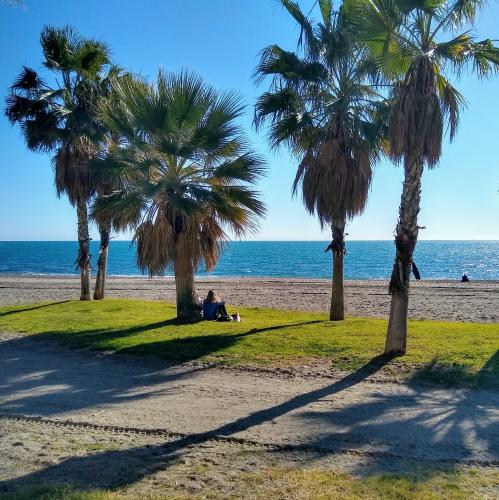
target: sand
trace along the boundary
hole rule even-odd
[[[425,461],[444,461],[499,465],[499,391],[452,389],[376,381],[376,374],[385,364],[373,361],[354,373],[338,375],[337,379],[292,377],[204,367],[191,363],[168,365],[161,361],[71,349],[53,342],[24,337],[0,334],[0,416],[17,415],[45,417],[50,420],[80,422],[105,427],[121,426],[130,429],[161,430],[177,439],[179,447],[230,437],[246,442],[283,447],[305,447],[331,453],[357,451],[364,455],[381,455],[394,458],[403,456]]]
[[[326,280],[311,279],[217,278],[198,278],[197,284],[200,295],[204,296],[211,288],[225,299],[231,310],[240,306],[264,307],[318,311],[328,311],[330,298],[330,282]],[[409,314],[411,318],[438,320],[482,322],[497,322],[499,318],[499,281],[480,281],[465,283],[446,281],[414,281],[411,285],[411,293]],[[0,279],[0,304],[5,305],[43,301],[57,301],[79,298],[79,277],[31,276],[12,276],[2,275]],[[360,280],[346,282],[345,291],[346,311],[348,315],[386,318],[389,312],[390,300],[387,281]],[[108,277],[107,297],[117,297],[167,301],[173,303],[176,297],[173,278],[151,278]]]

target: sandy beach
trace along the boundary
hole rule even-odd
[[[320,311],[328,311],[330,296],[330,282],[326,280],[303,279],[199,278],[197,284],[200,295],[204,296],[209,289],[215,289],[226,301],[230,309],[243,306]],[[420,281],[411,284],[410,317],[421,319],[481,322],[497,322],[499,318],[499,281],[480,281],[465,283],[446,281]],[[0,279],[0,304],[6,305],[44,301],[57,301],[79,299],[79,278],[66,276],[14,276],[2,275]],[[345,293],[346,309],[348,315],[386,318],[389,312],[390,300],[387,281],[346,281]],[[152,278],[108,277],[107,297],[129,298],[175,302],[175,291],[173,278]]]

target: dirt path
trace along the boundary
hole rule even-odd
[[[499,393],[494,391],[446,390],[387,383],[372,383],[372,377],[380,367],[379,362],[373,362],[356,372],[337,380],[286,379],[243,372],[201,368],[194,365],[166,366],[159,360],[130,358],[68,349],[54,343],[18,337],[8,338],[4,335],[0,344],[0,414],[37,415],[52,419],[78,421],[105,425],[168,430],[189,436],[177,440],[178,448],[209,441],[215,436],[227,436],[276,445],[299,445],[334,452],[350,450],[365,454],[383,454],[429,460],[499,463]]]
[[[410,316],[414,318],[457,321],[490,322],[499,322],[499,281],[485,281],[465,283],[446,281],[422,281],[411,283]],[[324,311],[329,310],[330,296],[330,280],[297,279],[199,278],[197,282],[199,293],[204,296],[209,289],[214,289],[231,305]],[[10,304],[79,299],[79,283],[77,277],[33,276],[14,276],[0,275],[0,304]],[[390,302],[387,281],[346,281],[345,296],[347,315],[364,316],[387,318],[389,312]],[[107,291],[109,297],[163,300],[174,302],[175,298],[174,282],[172,278],[141,278],[109,277]]]

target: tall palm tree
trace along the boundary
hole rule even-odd
[[[321,22],[314,24],[302,12],[297,4],[288,0],[282,0],[282,4],[300,26],[301,33],[297,51],[291,53],[274,44],[265,48],[255,74],[258,82],[271,76],[270,90],[258,99],[255,111],[255,123],[258,130],[265,121],[270,122],[268,136],[272,148],[286,144],[300,161],[293,187],[294,194],[300,185],[304,203],[309,212],[318,216],[321,226],[331,226],[332,236],[333,272],[330,320],[344,320],[343,268],[345,227],[347,220],[362,213],[366,205],[372,176],[372,165],[380,151],[381,129],[376,119],[382,101],[370,81],[373,71],[372,63],[366,50],[355,45],[341,12],[333,9],[331,0],[320,0]]]
[[[98,256],[93,299],[100,300],[104,299],[105,295],[109,249],[111,234],[111,227],[112,223],[110,214],[102,213],[94,218],[98,228],[100,237],[99,256]],[[100,197],[108,195],[112,193],[112,188],[113,184],[107,177],[105,173],[103,173],[98,169],[89,169],[95,180],[94,184],[95,192],[94,202]],[[106,134],[100,142],[100,146],[108,140]]]
[[[455,136],[460,112],[465,100],[451,82],[450,76],[458,74],[467,66],[481,78],[499,68],[499,49],[489,40],[477,41],[472,32],[476,12],[485,2],[478,0],[345,0],[345,8],[361,39],[376,58],[385,74],[396,81],[388,130],[391,157],[404,165],[404,180],[395,239],[396,255],[390,284],[391,306],[385,351],[389,356],[406,353],[410,269],[418,234],[418,215],[420,208],[421,180],[425,164],[430,168],[437,165],[441,155],[445,121],[448,120],[450,140]]]
[[[99,41],[83,38],[68,27],[64,28],[44,27],[41,33],[40,41],[44,56],[44,66],[54,74],[54,85],[46,84],[34,70],[25,66],[11,88],[7,100],[6,115],[12,123],[19,123],[29,150],[52,153],[57,195],[66,194],[77,211],[79,252],[76,263],[81,275],[81,300],[91,300],[90,279],[90,259],[87,202],[93,191],[92,179],[88,169],[88,160],[96,153],[93,141],[102,131],[97,119],[96,106],[98,95],[96,80],[109,63],[108,48]]]
[[[239,236],[256,228],[256,218],[263,215],[264,207],[257,194],[251,187],[264,171],[264,162],[247,147],[247,140],[235,120],[241,116],[243,109],[240,98],[232,93],[218,93],[195,75],[185,72],[177,75],[160,72],[155,85],[129,78],[121,80],[115,87],[116,101],[103,108],[102,119],[111,132],[121,139],[119,145],[114,145],[93,163],[108,172],[109,179],[117,179],[123,186],[110,195],[97,199],[93,211],[94,217],[108,213],[116,230],[132,228],[137,246],[137,266],[151,274],[163,274],[169,266],[173,266],[176,288],[177,317],[187,321],[200,316],[198,298],[193,275],[203,259],[208,270],[214,267],[218,259],[221,243],[227,239],[227,229]]]
[[[106,213],[102,213],[94,218],[100,234],[100,244],[96,272],[94,292],[93,296],[94,300],[101,300],[105,298],[105,293],[107,274],[107,268],[112,221],[110,215]],[[97,79],[98,91],[98,97],[97,107],[99,110],[106,105],[111,105],[114,98],[113,87],[119,79],[129,77],[130,73],[123,73],[121,68],[116,66],[112,66],[108,73]],[[89,163],[90,171],[90,175],[93,182],[94,193],[93,202],[99,197],[109,195],[112,191],[120,188],[119,178],[110,179],[106,171],[102,171],[98,166],[92,166],[91,160]],[[108,154],[110,150],[116,147],[119,143],[120,138],[108,130],[103,126],[95,144],[96,149],[103,154]]]

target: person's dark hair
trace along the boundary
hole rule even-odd
[[[210,290],[208,293],[206,300],[206,302],[220,302],[220,299],[213,290]]]

